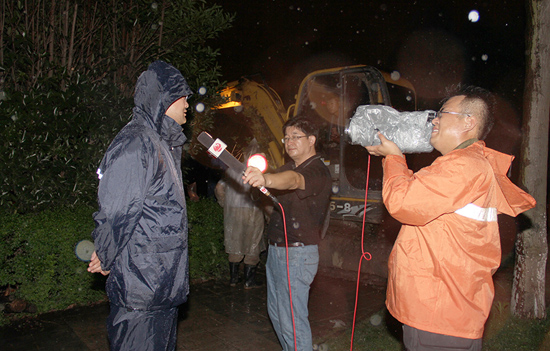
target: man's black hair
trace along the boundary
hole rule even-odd
[[[315,136],[316,140],[315,145],[317,151],[317,146],[319,141],[318,134],[319,127],[310,119],[304,116],[298,115],[286,121],[282,129],[284,135],[287,128],[290,127],[294,127],[300,130],[306,134],[306,136]]]
[[[476,114],[479,119],[478,123],[480,124],[479,135],[479,139],[484,140],[493,127],[495,122],[496,97],[492,93],[485,89],[480,87],[468,85],[461,85],[459,84],[448,91],[447,96],[443,102],[444,103],[452,97],[462,95],[466,97],[460,104],[463,113]]]

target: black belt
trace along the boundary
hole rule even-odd
[[[276,247],[286,247],[285,242],[278,243],[273,241],[270,239],[268,239],[269,246],[270,245],[272,245]],[[288,247],[299,247],[306,246],[304,243],[300,242],[288,242]]]

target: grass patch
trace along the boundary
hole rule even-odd
[[[548,317],[549,310],[547,308],[547,315],[546,319],[538,320],[530,320],[520,319],[512,316],[508,313],[505,321],[498,330],[493,330],[493,336],[484,340],[483,350],[492,351],[518,351],[549,350],[550,343],[545,338],[550,329],[550,320]],[[493,327],[490,319],[486,327],[490,332]]]
[[[540,320],[524,320],[511,316],[508,305],[497,306],[493,304],[493,312],[486,325],[485,334],[482,351],[541,351],[550,349],[550,320],[548,316],[550,309],[547,309],[547,318]],[[376,314],[356,324],[353,343],[353,350],[386,351],[403,351],[401,325],[385,309]],[[351,340],[351,329],[324,343],[329,351],[345,351],[350,350]],[[377,320],[373,316],[381,317],[381,323],[377,325],[372,325],[371,320]]]
[[[357,323],[355,329],[353,344],[353,350],[384,351],[402,351],[402,345],[401,340],[402,336],[401,325],[384,309],[364,320]],[[329,351],[339,351],[350,350],[351,342],[351,329],[339,336],[330,340],[325,343]]]

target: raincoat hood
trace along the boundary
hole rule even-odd
[[[163,61],[155,61],[149,65],[148,70],[142,73],[138,79],[136,84],[134,98],[135,107],[133,111],[134,119],[140,120],[149,125],[150,128],[162,135],[167,133],[166,128],[162,126],[165,119],[172,119],[164,114],[171,104],[182,97],[192,95],[193,93],[180,71],[173,66]],[[167,121],[170,126],[171,121]]]
[[[483,148],[484,155],[493,169],[496,181],[497,181],[499,186],[496,194],[497,202],[496,208],[500,212],[514,217],[521,213],[533,208],[536,204],[535,200],[523,190],[517,187],[510,181],[506,175],[515,156],[504,154],[489,148]],[[480,145],[484,146],[484,143]]]

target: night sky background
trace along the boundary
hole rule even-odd
[[[456,0],[441,1],[427,0],[418,1],[276,0],[206,0],[210,4],[217,3],[227,12],[236,14],[234,25],[209,44],[220,49],[219,61],[225,81],[232,81],[244,76],[252,76],[257,81],[261,78],[280,95],[286,108],[293,103],[300,84],[305,76],[315,70],[359,64],[370,65],[389,73],[396,73],[412,82],[416,89],[418,110],[438,110],[446,88],[457,83],[478,85],[496,93],[498,101],[496,124],[485,141],[489,147],[516,156],[510,176],[514,181],[518,180],[521,140],[521,123],[526,57],[526,37],[527,3],[521,0],[480,1]],[[433,152],[409,159],[411,169],[416,170],[431,163],[440,153]],[[471,21],[468,14],[475,10],[479,15],[479,21]]]
[[[220,63],[226,80],[231,81],[243,76],[261,73],[268,84],[280,94],[286,106],[293,102],[301,80],[313,70],[349,65],[366,64],[390,72],[396,71],[414,84],[418,95],[419,109],[437,109],[446,86],[460,82],[483,86],[499,94],[517,110],[521,108],[525,62],[526,2],[521,0],[481,1],[368,1],[324,0],[313,1],[299,0],[207,0],[222,6],[226,11],[237,15],[233,28],[224,33],[212,46],[221,48]],[[470,22],[468,16],[471,10],[479,11],[478,22]]]

